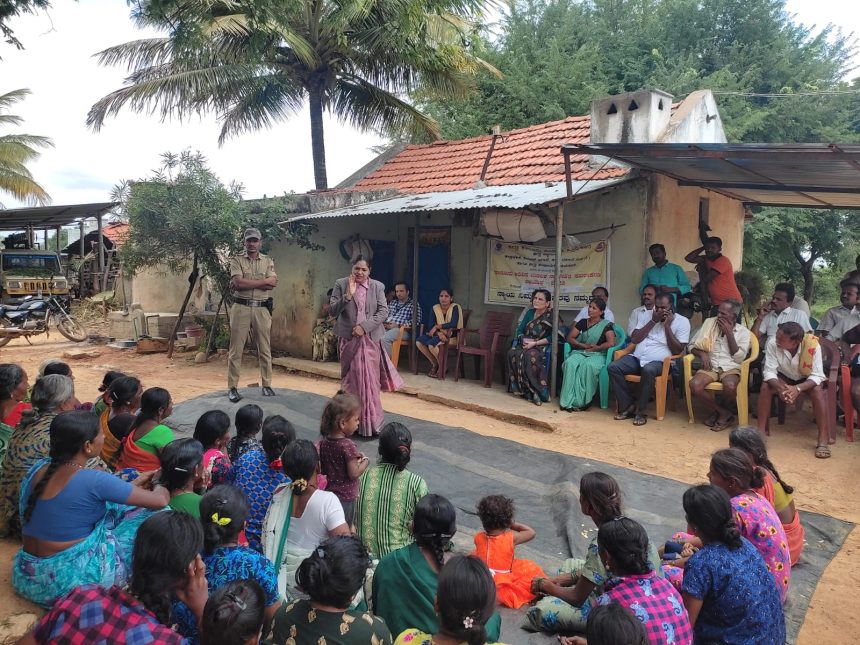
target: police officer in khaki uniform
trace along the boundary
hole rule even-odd
[[[261,233],[257,228],[247,228],[244,234],[245,253],[231,258],[230,263],[231,282],[230,287],[234,303],[230,308],[229,316],[231,333],[228,360],[228,397],[231,402],[238,402],[242,398],[237,389],[244,347],[250,330],[257,348],[261,374],[263,396],[274,396],[275,392],[271,389],[272,369],[270,342],[271,316],[266,304],[271,291],[278,283],[272,258],[260,253]]]

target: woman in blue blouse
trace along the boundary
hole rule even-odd
[[[213,488],[204,495],[200,503],[201,521],[204,533],[204,554],[205,574],[210,594],[230,582],[249,579],[258,583],[264,592],[266,609],[263,633],[267,633],[272,619],[282,601],[278,592],[276,572],[271,562],[263,555],[249,548],[238,546],[238,537],[244,526],[248,512],[248,504],[244,494],[238,488],[228,485],[220,485]],[[199,642],[198,625],[193,613],[183,602],[175,601],[172,608],[172,616],[178,626],[178,631],[187,638],[192,645]]]
[[[784,616],[779,592],[759,551],[739,533],[728,493],[719,488],[711,485],[698,485],[687,490],[682,498],[688,524],[703,543],[703,547],[691,556],[685,565],[682,594],[697,645],[721,644],[736,645],[783,645],[786,636]]]

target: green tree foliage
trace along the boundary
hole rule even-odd
[[[796,23],[786,11],[784,0],[516,0],[503,20],[498,38],[481,41],[479,53],[503,73],[503,78],[480,74],[477,92],[462,102],[442,101],[420,95],[419,102],[441,123],[443,137],[454,139],[485,134],[496,123],[506,130],[588,113],[593,98],[655,86],[680,98],[699,88],[715,91],[728,140],[739,142],[847,142],[860,140],[860,78],[851,83],[845,80],[853,70],[850,62],[857,49],[857,40],[829,25],[816,33]],[[838,259],[835,250],[856,233],[849,215],[821,211],[765,210],[747,225],[744,268],[757,270],[769,283],[790,278],[812,296],[815,274]],[[750,95],[790,95],[775,97]]]
[[[771,287],[775,282],[788,281],[794,283],[798,292],[811,304],[815,297],[815,279],[817,274],[828,279],[825,293],[829,299],[834,293],[842,272],[853,265],[853,255],[860,237],[860,220],[856,212],[833,210],[768,208],[758,214],[745,228],[745,243],[744,268],[756,271],[766,279]]]
[[[4,39],[6,43],[22,49],[23,45],[15,36],[9,24],[12,19],[24,13],[34,13],[39,10],[45,10],[51,6],[49,0],[0,0],[0,36]]]
[[[40,156],[37,148],[52,147],[53,143],[48,137],[25,134],[0,134],[0,193],[7,193],[17,199],[33,205],[48,205],[51,200],[45,189],[34,180],[26,165]],[[23,121],[22,117],[6,112],[10,107],[31,93],[28,89],[19,89],[0,95],[0,128],[20,125]]]
[[[259,228],[266,239],[294,243],[306,248],[322,248],[310,241],[310,235],[317,229],[312,225],[281,227],[277,225],[289,215],[289,200],[268,200],[265,205],[247,206],[241,199],[241,186],[236,183],[226,187],[209,168],[202,154],[185,151],[179,154],[164,153],[161,165],[150,177],[122,183],[114,189],[113,198],[121,203],[119,211],[129,222],[129,235],[120,252],[125,271],[131,274],[144,267],[166,267],[178,274],[191,268],[188,278],[189,286],[169,342],[171,353],[175,335],[194,287],[202,274],[210,277],[222,294],[227,294],[229,255],[240,248],[241,233],[249,224]]]
[[[481,73],[477,92],[462,101],[442,101],[419,95],[420,102],[441,124],[443,137],[454,139],[484,134],[496,123],[506,130],[590,112],[591,101],[602,96],[656,86],[680,98],[697,89],[710,89],[717,93],[724,126],[730,141],[771,142],[808,142],[857,139],[860,134],[860,94],[811,96],[807,93],[860,89],[857,80],[852,86],[843,79],[851,72],[851,59],[856,50],[856,39],[829,26],[816,33],[795,23],[780,0],[521,0],[514,3],[503,19],[500,36],[477,43],[478,53],[503,74],[501,78]],[[793,94],[789,98],[751,97],[738,94]]]
[[[323,119],[325,110],[358,129],[436,137],[439,132],[437,124],[403,98],[406,93],[420,89],[437,96],[462,97],[471,86],[471,78],[483,62],[472,54],[467,44],[474,18],[480,15],[482,0],[141,0],[133,14],[138,24],[168,31],[166,37],[132,41],[101,52],[99,61],[109,65],[126,64],[131,72],[124,87],[101,99],[89,112],[87,123],[97,131],[108,116],[127,106],[136,111],[158,110],[163,117],[209,112],[217,115],[222,124],[221,139],[266,127],[297,112],[307,101],[310,111],[313,159],[316,189],[327,189]]]

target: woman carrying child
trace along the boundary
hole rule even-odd
[[[787,538],[792,566],[797,564],[804,544],[805,532],[792,496],[795,489],[782,480],[776,468],[768,456],[764,438],[755,427],[741,426],[731,432],[729,438],[730,447],[740,449],[748,455],[764,474],[764,485],[754,491],[765,498],[773,507],[779,517]]]
[[[500,604],[516,609],[534,599],[535,595],[531,590],[531,579],[546,577],[539,566],[528,560],[515,559],[516,546],[531,541],[535,536],[535,530],[526,525],[514,522],[515,509],[513,500],[501,495],[491,495],[480,500],[477,506],[477,512],[484,530],[477,533],[474,538],[475,550],[473,554],[486,564],[494,579]]]
[[[765,645],[783,645],[786,637],[784,613],[778,589],[767,574],[768,569],[762,556],[752,544],[742,536],[735,521],[736,513],[728,494],[722,489],[712,485],[700,485],[688,489],[683,495],[683,504],[688,524],[703,546],[686,562],[682,594],[697,645],[715,645],[725,643]]]
[[[289,482],[289,478],[283,474],[281,456],[285,448],[296,439],[296,432],[291,423],[278,414],[267,419],[263,425],[262,446],[244,451],[234,464],[231,474],[232,483],[246,495],[249,508],[245,532],[249,547],[262,553],[262,533],[264,520],[271,504],[276,489],[281,485]]]
[[[407,629],[400,634],[395,641],[395,645],[458,645],[464,643],[471,645],[483,645],[489,641],[486,625],[493,615],[496,602],[496,587],[490,572],[482,561],[474,557],[458,555],[451,558],[439,572],[436,600],[436,611],[438,618],[438,629],[433,633],[427,633],[417,629]]]
[[[327,490],[336,495],[341,503],[347,524],[352,525],[354,518],[355,505],[359,492],[359,478],[369,465],[369,459],[359,451],[356,445],[350,438],[359,428],[361,408],[359,401],[355,396],[339,391],[328,403],[323,410],[320,428],[322,439],[319,445],[320,471],[327,477]]]
[[[141,524],[135,543],[131,578],[127,589],[89,584],[78,587],[56,602],[30,633],[18,642],[23,645],[53,645],[60,643],[155,643],[162,645],[183,645],[187,641],[171,629],[170,599],[175,596],[191,607],[195,616],[202,617],[208,596],[203,564],[199,555],[204,543],[200,522],[182,513],[163,512],[154,514]]]
[[[332,492],[318,490],[317,479],[319,468],[319,458],[315,447],[310,441],[299,439],[289,444],[281,456],[283,472],[291,483],[281,485],[275,492],[263,526],[263,551],[267,558],[273,562],[278,573],[279,590],[282,595],[297,595],[296,584],[296,572],[302,561],[309,556],[318,545],[329,537],[350,534],[349,526],[345,521],[342,507],[336,496]]]
[[[153,473],[144,474],[132,485],[103,471],[85,468],[89,458],[100,453],[103,438],[97,418],[88,411],[71,411],[55,416],[50,427],[50,458],[40,461],[31,468],[22,485],[20,504],[23,545],[15,557],[13,568],[13,584],[18,594],[46,607],[78,585],[94,583],[107,586],[125,583],[131,563],[132,546],[139,526],[151,514],[140,509],[161,509],[168,503],[168,492],[159,485],[149,491]]]
[[[405,469],[411,459],[412,435],[402,423],[392,422],[382,428],[379,439],[379,465],[368,468],[360,479],[360,490],[355,512],[357,534],[374,558],[380,558],[392,551],[413,542],[410,526],[417,502],[429,492],[425,479]]]
[[[603,592],[608,575],[600,558],[596,534],[588,544],[585,559],[575,558],[568,559],[563,565],[558,576],[552,579],[536,578],[532,583],[532,591],[547,596],[528,609],[523,627],[532,630],[553,632],[584,631],[589,611]],[[579,496],[581,512],[590,517],[596,527],[622,516],[621,491],[615,479],[601,471],[584,474],[580,482]],[[660,577],[664,575],[656,548],[649,545],[647,565]]]
[[[210,595],[228,583],[240,580],[252,580],[260,586],[264,594],[266,632],[282,600],[278,591],[277,578],[274,567],[268,559],[257,551],[238,545],[238,539],[246,520],[248,509],[247,501],[240,489],[227,485],[220,485],[213,488],[204,495],[200,504],[201,520],[204,536],[204,554],[205,574]],[[196,618],[191,610],[183,602],[173,602],[172,613],[180,633],[188,638],[192,645],[200,640]]]
[[[208,472],[209,488],[228,482],[232,465],[230,459],[226,453],[226,447],[230,439],[230,420],[228,415],[220,410],[210,410],[201,415],[196,424],[193,437],[201,443],[204,450],[203,461],[204,469]]]
[[[236,413],[234,423],[236,430],[236,436],[231,439],[227,446],[227,453],[231,463],[235,464],[241,455],[252,449],[262,449],[262,445],[255,436],[261,431],[264,417],[264,412],[261,407],[255,404],[246,404],[239,408]]]

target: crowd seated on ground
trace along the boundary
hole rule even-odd
[[[580,319],[559,338],[552,338],[552,293],[536,289],[520,321],[507,358],[511,393],[537,404],[549,399],[548,359],[567,342],[571,348],[563,368],[562,407],[585,411],[596,397],[598,374],[606,368],[619,405],[615,418],[643,425],[665,360],[690,353],[700,367],[689,383],[697,404],[711,410],[706,423],[719,430],[734,425],[739,364],[749,355],[753,335],[764,338],[758,427],[738,427],[729,434],[729,447],[711,455],[707,485],[692,486],[676,504],[686,515],[686,531],[654,536],[624,514],[619,483],[603,472],[587,472],[578,480],[580,511],[598,530],[580,559],[570,559],[547,575],[533,562],[517,558],[517,547],[535,538],[535,530],[515,520],[515,500],[493,493],[474,500],[482,525],[471,556],[451,553],[458,520],[456,507],[409,469],[414,449],[411,431],[399,422],[383,426],[378,441],[379,462],[372,467],[350,438],[358,424],[353,396],[338,393],[325,408],[319,444],[298,438],[289,420],[246,404],[231,418],[215,409],[195,420],[194,438],[177,438],[171,428],[172,399],[167,389],[143,386],[133,375],[109,373],[93,408],[79,409],[70,372],[58,360],[47,363],[29,395],[33,410],[23,407],[29,379],[20,365],[0,365],[0,437],[8,438],[0,472],[0,517],[5,532],[22,540],[12,568],[15,591],[50,610],[20,643],[77,642],[122,643],[130,631],[161,643],[253,643],[263,637],[276,644],[327,642],[349,644],[464,642],[474,645],[505,640],[496,606],[520,608],[525,630],[560,633],[563,645],[610,642],[621,633],[628,643],[785,642],[784,606],[804,543],[804,530],[789,486],[769,458],[765,441],[773,397],[788,405],[809,394],[819,427],[817,457],[829,456],[821,343],[804,329],[802,311],[785,313],[794,298],[792,285],[777,285],[770,307],[750,331],[738,321],[740,303],[727,296],[691,337],[689,320],[673,312],[675,299],[686,295],[676,270],[670,279],[664,249],[651,249],[656,268],[641,289],[642,303],[628,317],[630,350],[611,363],[608,354],[625,330],[606,318],[608,292],[596,291]],[[446,288],[432,316],[436,323],[417,339],[429,353],[463,328],[463,311]],[[844,284],[841,309],[830,316],[829,336],[855,315],[858,287]],[[720,270],[716,243],[708,242],[704,261],[707,272]],[[860,320],[838,336],[847,344],[860,335]],[[83,607],[101,607],[105,620],[95,625]],[[321,468],[326,470],[332,490],[322,490]],[[14,430],[7,422],[17,410],[22,416]],[[638,376],[640,389],[635,393],[627,376]],[[721,383],[719,400],[706,386]]]

